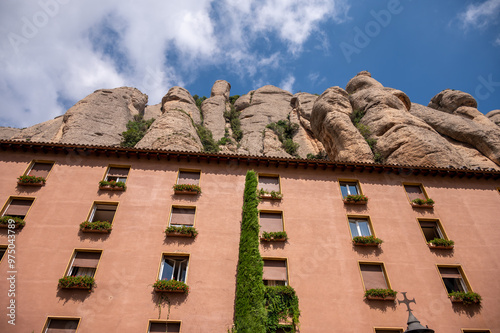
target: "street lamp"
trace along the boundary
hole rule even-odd
[[[434,330],[428,328],[421,325],[418,319],[414,316],[410,307],[410,303],[415,303],[416,305],[415,299],[409,300],[406,295],[406,292],[402,292],[404,299],[403,301],[398,300],[398,304],[404,303],[407,307],[407,310],[409,313],[407,324],[408,325],[406,331],[403,333],[434,333]]]

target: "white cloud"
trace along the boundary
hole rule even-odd
[[[461,19],[462,23],[465,28],[471,27],[478,28],[484,27],[493,22],[496,18],[500,12],[500,0],[487,0],[479,4],[472,4],[468,5],[465,12],[460,14],[459,17]]]
[[[342,22],[348,7],[343,0],[312,0],[308,1],[290,0],[250,0],[241,2],[236,0],[200,0],[166,1],[146,0],[139,2],[131,0],[83,1],[57,0],[2,0],[0,5],[0,97],[2,104],[0,111],[0,124],[23,127],[45,121],[67,111],[62,101],[75,102],[97,89],[121,86],[133,86],[148,94],[150,104],[158,103],[172,85],[183,85],[196,79],[197,71],[205,66],[216,65],[249,77],[254,82],[267,80],[254,76],[265,75],[266,69],[277,69],[286,58],[301,51],[302,46],[312,34],[319,31],[319,24],[327,20]],[[295,78],[291,75],[281,83],[288,91],[292,88]],[[255,47],[257,41],[263,41],[267,48]]]
[[[496,46],[500,46],[500,36],[498,36],[494,42],[495,47]]]
[[[294,76],[290,74],[285,79],[280,82],[279,87],[284,90],[293,93],[293,84],[294,84],[296,79],[295,78]]]

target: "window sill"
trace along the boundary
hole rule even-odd
[[[174,194],[179,194],[183,195],[181,194],[192,195],[197,195],[200,193],[196,191],[188,191],[174,190]]]
[[[281,200],[282,198],[282,196],[274,197],[270,194],[260,194],[259,193],[258,198],[262,199],[271,200]]]
[[[84,233],[111,233],[109,232],[113,229],[91,229],[81,228],[80,231]]]
[[[92,289],[92,286],[88,287],[89,286],[75,286],[61,287],[61,286],[58,288],[65,289],[73,289],[84,290],[88,290]]]
[[[367,204],[367,200],[354,201],[350,200],[345,200],[345,199],[343,200],[344,204],[359,205],[365,205]]]
[[[162,289],[154,288],[154,292],[159,293],[186,293],[186,291],[185,290],[181,290],[173,289],[174,290],[168,289]]]
[[[40,181],[40,182],[33,183],[25,182],[19,182],[19,180],[17,184],[21,186],[33,186],[40,187],[45,185],[45,182]]]
[[[26,225],[20,225],[22,224],[15,223],[15,228],[13,229],[21,229]],[[9,228],[8,224],[2,224],[4,223],[0,224],[0,230],[1,228],[5,229]]]
[[[427,244],[430,249],[438,249],[449,250],[454,249],[454,245],[447,246],[441,245],[435,245],[431,243],[429,243]]]
[[[464,304],[464,300],[459,298],[457,298],[453,296],[449,296],[450,299],[452,303],[461,303],[465,305],[473,305],[480,304],[480,301],[475,300],[472,304],[468,303],[470,304]]]
[[[116,191],[125,191],[125,188],[117,186],[111,187],[113,186],[107,185],[103,186],[99,186],[99,190]]]
[[[353,245],[356,246],[374,247],[379,247],[380,244],[376,243],[365,243],[353,242]]]
[[[189,233],[185,234],[186,233],[174,232],[166,232],[166,235],[169,237],[180,237],[195,238],[196,236]]]
[[[394,296],[388,296],[384,298],[385,297],[377,296],[365,296],[366,299],[369,300],[389,301],[395,301],[396,297]]]
[[[287,238],[280,238],[266,239],[261,237],[260,240],[266,242],[286,242],[287,240]]]
[[[422,208],[433,209],[434,207],[434,205],[432,204],[421,204],[411,203],[411,206],[414,208]]]

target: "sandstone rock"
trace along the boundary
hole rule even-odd
[[[17,128],[5,127],[0,127],[0,140],[9,140],[13,137],[19,134],[22,130]]]
[[[476,149],[469,144],[457,141],[449,137],[444,137],[456,150],[464,159],[466,163],[465,167],[472,169],[493,169],[500,170],[500,167],[493,162]]]
[[[61,138],[62,134],[63,126],[63,116],[60,116],[53,119],[24,129],[19,133],[16,136],[12,137],[12,140],[29,140],[35,142],[59,142]]]
[[[473,97],[470,94],[463,92],[457,90],[445,89],[433,97],[430,102],[428,106],[435,109],[446,112],[451,113],[461,106],[466,106],[474,108],[477,108],[477,103]]]
[[[381,154],[383,161],[387,163],[413,165],[446,167],[450,166],[459,168],[465,165],[465,160],[452,146],[431,127],[422,120],[409,113],[410,105],[410,100],[403,92],[390,88],[381,87],[379,83],[365,75],[358,75],[347,84],[348,90],[353,92],[349,97],[353,109],[366,113],[359,122],[368,127],[371,132],[370,138],[376,139],[375,151]]]
[[[489,119],[498,126],[500,126],[500,110],[493,110],[486,114],[486,117]]]
[[[286,119],[292,109],[290,103],[292,96],[290,93],[274,86],[267,85],[239,98],[234,105],[243,111],[240,113],[241,126],[243,133],[243,137],[241,141],[241,148],[237,151],[242,154],[259,155],[268,153],[263,146],[263,131],[269,123],[275,122]]]
[[[282,144],[277,135],[270,129],[265,129],[263,134],[262,145],[262,155],[269,157],[283,157],[288,158],[293,157],[285,152],[282,148]]]
[[[324,152],[325,150],[321,142],[315,138],[311,131],[307,130],[302,124],[299,119],[298,111],[295,108],[289,115],[291,123],[299,125],[297,133],[293,137],[293,141],[299,145],[297,151],[297,155],[302,158],[307,158],[308,154],[317,155],[321,152]]]
[[[193,98],[189,92],[185,89],[181,87],[176,86],[171,88],[168,92],[162,99],[162,111],[164,112],[168,109],[173,110],[178,109],[182,110],[188,114],[193,120],[197,125],[202,123],[201,119],[200,112]]]
[[[250,106],[255,92],[254,90],[253,90],[248,93],[239,97],[239,98],[235,101],[234,106],[238,112]]]
[[[370,148],[363,137],[353,124],[350,117],[353,111],[346,91],[338,87],[329,88],[315,101],[311,115],[311,126],[314,134],[322,143],[330,159],[334,161],[350,161],[373,162],[374,158]]]
[[[147,120],[151,119],[152,118],[157,119],[162,115],[161,104],[157,104],[155,105],[148,105],[145,107],[144,114],[144,119]]]
[[[155,120],[143,138],[136,144],[135,148],[145,148],[189,151],[202,151],[203,147],[197,133],[190,116],[184,111],[174,108],[169,108],[167,107],[159,118]]]
[[[230,100],[229,99],[231,86],[227,81],[223,80],[217,80],[212,87],[211,93],[211,97],[218,96],[223,96],[226,101]]]
[[[63,118],[62,131],[60,142],[64,143],[83,144],[118,146],[121,141],[121,133],[126,130],[126,125],[135,115],[143,113],[148,97],[135,88],[123,87],[119,88],[98,90],[77,103],[67,111]]]
[[[416,104],[412,104],[411,113],[422,119],[439,133],[450,137],[457,141],[469,144],[498,165],[500,165],[500,128],[475,109],[465,108],[457,103],[453,105],[458,105],[457,109],[453,110],[451,105],[441,107],[446,111],[442,111]]]
[[[363,89],[372,88],[381,88],[384,86],[383,85],[371,77],[371,73],[370,73],[366,71],[363,71],[359,73],[347,83],[346,88],[345,90],[350,94],[352,94],[359,90]]]
[[[298,118],[301,124],[304,128],[312,133],[312,129],[310,123],[311,115],[314,103],[317,100],[318,96],[312,94],[306,93],[296,93],[293,97],[291,101],[292,108],[296,109]]]
[[[211,131],[215,142],[224,137],[225,131],[225,122],[224,113],[229,107],[228,102],[230,90],[230,85],[225,81],[219,80],[214,83],[212,88],[211,97],[207,99],[202,103],[201,107],[203,115],[203,125]]]

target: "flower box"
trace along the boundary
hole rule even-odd
[[[189,287],[185,283],[181,281],[171,280],[157,280],[153,285],[154,291],[160,293],[188,293],[189,291]]]
[[[177,184],[173,186],[174,192],[176,194],[178,194],[197,195],[201,193],[201,190],[200,186],[192,184]]]
[[[109,233],[112,229],[111,223],[106,221],[97,221],[93,222],[85,221],[80,224],[80,231],[87,233]]]
[[[90,290],[93,286],[95,281],[93,277],[84,275],[86,276],[67,276],[60,279],[59,280],[59,285],[58,283],[59,288],[68,289],[83,289]]]
[[[15,224],[15,228],[13,229],[20,229],[24,227],[26,223],[25,222],[23,219],[16,217],[7,216],[4,216],[0,217],[0,228],[9,228],[9,220],[14,220]]]
[[[26,175],[24,176],[20,176],[16,179],[18,179],[18,185],[27,186],[44,186],[46,181],[47,180],[43,177],[39,177]]]
[[[370,289],[365,291],[365,298],[369,300],[394,301],[396,297],[397,293],[398,292],[391,289]]]
[[[260,236],[261,241],[272,241],[283,242],[287,241],[288,237],[286,232],[285,231],[277,232],[266,232],[264,231],[261,237]]]
[[[421,204],[413,203],[412,201],[411,205],[412,207],[419,208],[433,208],[433,204]]]
[[[422,199],[418,198],[411,201],[411,203],[412,207],[419,208],[433,208],[434,204],[434,201],[431,199]]]
[[[99,189],[102,190],[120,191],[124,191],[126,190],[126,186],[124,182],[118,181],[120,182],[112,181],[106,181],[104,180],[99,182]]]
[[[384,242],[380,239],[373,236],[355,236],[352,241],[354,246],[378,246]]]
[[[454,249],[454,245],[437,245],[430,243],[428,243],[428,247],[431,249],[442,249],[449,250]]]
[[[166,235],[170,237],[184,237],[195,238],[198,234],[197,230],[193,227],[181,226],[169,226],[165,231]]]
[[[471,305],[478,304],[481,302],[482,298],[479,294],[472,292],[454,292],[447,294],[450,299],[452,303],[462,303],[465,305]]]
[[[258,198],[262,199],[277,200],[281,200],[283,196],[282,193],[276,191],[272,191],[270,192],[263,189],[260,189],[257,193]]]
[[[367,205],[368,199],[365,195],[347,195],[343,200],[344,204]]]

